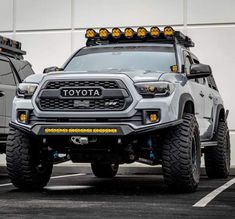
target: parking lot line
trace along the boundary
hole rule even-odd
[[[76,174],[72,174],[64,175],[54,176],[50,178],[52,179],[67,178],[68,177],[83,176],[87,174],[84,173],[78,173]],[[12,183],[7,183],[3,184],[0,184],[0,187],[3,187],[12,185]]]
[[[0,184],[0,187],[9,186],[13,184],[11,183],[8,183],[4,184]]]
[[[208,194],[192,206],[195,207],[204,207],[210,202],[217,196],[225,190],[231,186],[235,183],[235,178],[232,179],[221,186],[214,190],[210,193]]]
[[[78,174],[72,174],[64,175],[54,176],[50,178],[52,179],[65,178],[69,177],[82,176],[87,175],[84,173],[76,173]]]

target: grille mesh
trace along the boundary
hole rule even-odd
[[[95,99],[83,100],[85,101],[89,101],[89,107],[82,106],[74,107],[74,100],[68,99],[57,99],[59,98],[53,99],[49,99],[45,98],[47,99],[41,99],[40,102],[40,108],[43,110],[51,110],[55,111],[70,110],[87,110],[85,111],[94,110],[119,110],[123,109],[125,105],[125,101],[124,98],[113,98],[99,99]],[[116,105],[108,105],[109,102],[116,102]]]
[[[102,87],[108,89],[112,89],[119,88],[119,87],[116,81],[51,81],[53,82],[49,82],[46,86],[45,89],[58,89],[62,87],[91,87],[95,86]]]

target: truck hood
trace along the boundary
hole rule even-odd
[[[109,76],[113,78],[115,78],[115,75],[125,75],[130,78],[133,82],[139,82],[152,81],[156,81],[160,79],[160,77],[165,73],[157,73],[159,72],[154,73],[132,72],[106,72],[66,72],[60,71],[62,72],[53,72],[46,74],[37,74],[31,75],[24,80],[24,82],[33,83],[39,83],[44,79],[50,78],[51,79],[56,79],[54,78],[61,79],[70,78],[75,79],[75,78],[79,79],[79,75],[82,76],[87,75],[88,77],[89,78],[96,77],[97,74],[98,78],[100,76],[104,77],[104,76],[108,78]]]
[[[139,75],[135,76],[132,78],[131,79],[135,82],[139,82],[154,81],[158,81],[160,78],[164,73],[149,73],[147,74]]]

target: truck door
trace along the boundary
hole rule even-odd
[[[0,83],[1,81],[0,88],[0,95],[1,107],[0,105],[1,113],[1,129],[4,129],[4,132],[1,133],[8,133],[9,129],[8,125],[11,119],[12,106],[12,102],[14,98],[16,90],[16,84],[12,69],[8,59],[7,59],[3,58],[5,59],[0,59]]]
[[[216,102],[216,98],[217,99],[220,97],[216,84],[212,75],[211,76],[207,78],[206,91],[207,89],[206,96],[205,102],[206,100],[205,109],[205,124],[207,127],[207,134],[206,132],[207,139],[210,139],[212,135],[213,129],[213,118],[214,112],[212,111],[216,109],[217,100]]]
[[[206,128],[204,122],[204,113],[205,107],[204,109],[205,101],[205,87],[203,84],[199,83],[199,81],[194,79],[190,79],[188,82],[192,91],[192,96],[194,100],[195,114],[197,121],[199,125],[200,133],[202,139],[203,137],[203,133],[204,133]],[[189,74],[190,72],[190,68],[193,63],[193,61],[190,55],[186,50],[184,53],[184,61],[185,61],[184,65],[186,74]]]

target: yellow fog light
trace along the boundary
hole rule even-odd
[[[85,37],[89,39],[91,39],[95,38],[96,34],[96,33],[94,29],[87,29],[86,32]]]
[[[109,31],[107,29],[103,28],[102,27],[99,31],[99,35],[100,39],[107,39],[109,35]]]
[[[113,28],[112,31],[112,37],[116,39],[120,38],[122,33],[120,29],[118,28]]]
[[[124,32],[125,37],[131,39],[129,38],[133,38],[134,34],[134,30],[131,28],[126,28]]]
[[[160,34],[160,29],[157,27],[152,27],[150,30],[150,35],[155,38],[156,36],[157,38]]]
[[[19,111],[18,114],[18,121],[21,123],[27,123],[28,121],[27,122],[28,118],[28,115],[26,111]]]
[[[166,37],[171,36],[175,35],[174,34],[174,29],[172,27],[168,26],[167,25],[164,29],[164,34]]]
[[[151,110],[145,110],[147,111],[143,110],[145,111],[143,112],[145,124],[147,124],[158,123],[160,120],[160,114],[161,116],[160,110],[153,111]]]
[[[139,27],[137,30],[137,36],[140,38],[145,38],[148,32],[147,31],[144,27]]]
[[[151,122],[155,122],[158,121],[158,115],[154,113],[153,113],[149,115],[149,119]]]

